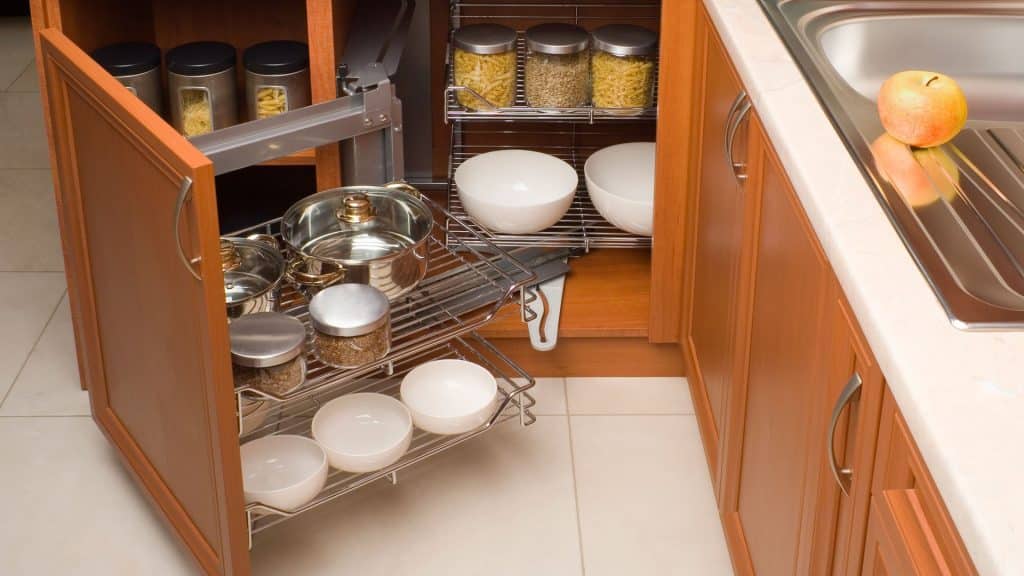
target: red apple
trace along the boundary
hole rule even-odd
[[[884,129],[901,142],[918,147],[933,147],[948,142],[962,129],[967,119],[967,102],[962,90],[952,78],[935,72],[912,70],[897,73],[889,77],[882,85],[877,100],[879,115]]]
[[[884,180],[893,185],[911,207],[920,207],[932,204],[941,198],[951,201],[956,197],[959,180],[959,174],[956,164],[942,149],[936,148],[914,150],[889,134],[883,134],[872,143],[871,149],[878,171]]]

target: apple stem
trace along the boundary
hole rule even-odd
[[[939,79],[939,76],[934,76],[930,78],[925,84],[926,87],[930,87],[931,83]]]

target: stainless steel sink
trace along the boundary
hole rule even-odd
[[[956,327],[967,329],[1024,329],[1024,59],[1018,56],[1024,44],[1024,2],[916,0],[905,1],[759,0],[823,104],[893,224]],[[967,128],[942,150],[954,161],[957,173],[931,174],[935,187],[955,185],[955,197],[916,208],[878,172],[869,145],[883,132],[874,103],[880,84],[892,73],[907,69],[924,69],[948,74],[958,81],[967,95],[970,110]]]

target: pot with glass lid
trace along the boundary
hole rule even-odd
[[[265,235],[254,235],[247,238],[222,238],[220,244],[221,265],[224,278],[225,300],[229,318],[237,318],[243,315],[277,310],[278,292],[286,270],[285,261],[273,237]]]
[[[428,240],[433,227],[433,217],[429,208],[419,197],[419,190],[405,183],[393,183],[383,186],[353,186],[331,189],[307,197],[292,205],[281,220],[281,238],[293,255],[288,265],[288,277],[297,284],[316,289],[337,283],[354,283],[370,285],[384,293],[392,301],[410,291],[427,274]]]

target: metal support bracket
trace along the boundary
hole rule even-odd
[[[538,351],[549,351],[555,348],[557,344],[563,295],[566,276],[562,275],[539,284],[533,288],[538,297],[527,305],[536,317],[527,323],[528,330],[532,347]]]

